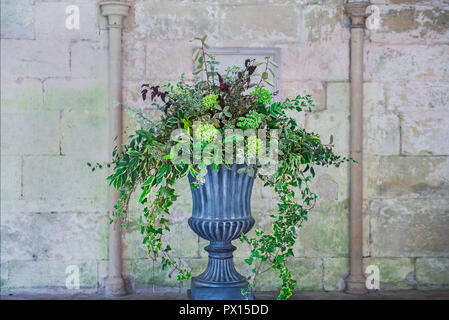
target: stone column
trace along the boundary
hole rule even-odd
[[[115,142],[120,150],[122,143],[122,119],[121,74],[122,68],[121,55],[121,45],[122,23],[123,18],[128,16],[130,5],[129,3],[117,1],[105,1],[99,3],[101,14],[107,18],[107,24],[109,36],[108,89],[109,107],[109,144],[108,148],[109,156],[108,160],[111,161]],[[126,294],[125,283],[121,273],[121,228],[119,223],[114,223],[110,225],[109,234],[109,257],[108,274],[105,285],[105,294],[109,296],[118,296]],[[118,192],[111,187],[109,193],[109,214],[111,214],[118,199]],[[114,143],[115,136],[117,138]]]
[[[350,66],[350,149],[351,157],[358,162],[350,164],[350,224],[349,228],[350,236],[350,250],[349,254],[350,262],[350,273],[346,280],[346,289],[348,293],[362,293],[367,292],[363,270],[363,263],[362,259],[363,245],[362,205],[363,199],[363,163],[362,159],[363,151],[363,50],[364,32],[367,6],[369,6],[369,2],[352,2],[345,5],[345,9],[351,20]]]

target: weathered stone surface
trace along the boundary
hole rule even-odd
[[[295,39],[297,35],[298,13],[299,8],[292,6],[274,6],[266,5],[257,7],[247,6],[228,6],[224,8],[221,17],[221,21],[227,21],[223,25],[223,39],[242,40],[252,39],[265,42],[270,41],[272,42],[291,41]]]
[[[59,113],[52,111],[42,111],[37,113],[2,113],[1,126],[1,147],[2,155],[19,155],[23,154],[30,155],[40,154],[55,155],[59,154]]]
[[[445,287],[449,287],[449,258],[439,257],[441,258],[418,258],[416,262],[416,269],[418,285],[418,288],[423,289],[438,288]]]
[[[449,112],[426,112],[424,113],[413,113],[401,114],[401,122],[402,138],[401,145],[403,154],[424,155],[449,155],[449,144],[445,138],[449,137]]]
[[[72,294],[77,293],[77,289],[66,289],[66,281],[67,277],[66,272],[66,268],[70,265],[78,265],[80,272],[80,287],[91,287],[97,285],[97,280],[96,261],[61,261],[57,260],[49,261],[26,261],[14,260],[9,262],[8,288],[23,287],[63,287],[67,294]]]
[[[305,82],[301,81],[286,82],[282,83],[282,99],[289,98],[291,99],[296,97],[297,95],[301,95],[310,94],[316,106],[312,109],[315,111],[320,111],[326,109],[326,93],[325,88],[326,84],[321,81],[316,80],[314,81],[309,81]]]
[[[402,290],[413,289],[413,285],[411,285],[409,279],[410,275],[414,273],[415,268],[413,259],[409,258],[364,258],[364,269],[371,265],[379,267],[380,290]]]
[[[34,1],[30,0],[16,1],[18,0],[5,0],[1,2],[1,38],[24,39],[34,39],[35,35],[35,7],[32,5]]]
[[[396,114],[388,113],[382,114],[366,115],[365,127],[366,129],[364,136],[364,144],[366,152],[373,154],[384,155],[398,155],[400,151],[400,125],[399,127],[400,119]]]
[[[304,23],[305,33],[307,36],[306,41],[327,41],[335,39],[340,40],[348,36],[348,29],[343,27],[344,14],[344,10],[343,6],[333,6],[331,2],[328,2],[324,7],[323,4],[310,5],[306,6],[303,13],[304,17]]]
[[[106,81],[107,77],[108,56],[107,45],[107,39],[104,34],[98,41],[72,41],[70,44],[70,73],[73,78],[83,78],[96,79],[102,81]]]
[[[16,77],[32,77],[42,79],[48,77],[61,77],[68,76],[70,71],[69,56],[70,58],[69,48],[69,44],[61,43],[54,39],[42,40],[38,41],[34,40],[1,39],[1,58],[2,74],[5,74]]]
[[[395,112],[416,112],[439,111],[445,111],[447,108],[447,101],[449,101],[449,84],[446,82],[441,82],[437,83],[433,82],[409,81],[389,84],[386,88],[387,102],[387,110]]]
[[[323,290],[323,266],[322,259],[316,258],[292,258],[288,260],[287,265],[293,275],[294,279],[298,282],[295,290]],[[260,268],[261,272],[256,279],[256,291],[273,291],[280,290],[281,286],[281,280],[278,271],[271,268],[267,262]],[[255,266],[250,266],[243,262],[239,262],[236,267],[242,275],[247,276],[251,275],[251,270]]]
[[[138,81],[142,82],[145,80],[146,72],[146,49],[147,45],[144,41],[136,40],[131,36],[124,32],[122,40],[123,48],[123,67],[123,81]]]
[[[3,202],[6,198],[7,199],[15,200],[20,198],[21,194],[22,167],[22,158],[19,156],[9,156],[1,155],[1,197]]]
[[[152,41],[147,44],[147,65],[146,69],[148,78],[152,81],[157,80],[173,80],[171,79],[179,80],[181,73],[185,73],[187,77],[190,77],[193,69],[192,62],[193,49],[184,42],[174,41]]]
[[[349,84],[345,82],[328,82],[326,88],[326,108],[328,111],[333,113],[338,112],[349,112],[349,101],[350,95],[349,88]]]
[[[23,177],[23,195],[26,202],[25,204],[16,203],[18,211],[22,210],[34,212],[71,211],[102,211],[106,207],[106,203],[108,186],[105,182],[105,177],[107,173],[105,170],[98,170],[92,173],[86,163],[93,160],[91,159],[59,156],[30,156],[24,158]]]
[[[218,7],[215,5],[192,5],[176,3],[164,3],[163,5],[153,2],[143,1],[135,4],[135,17],[136,25],[135,32],[152,40],[164,40],[169,39],[173,40],[180,39],[185,39],[190,40],[197,36],[203,35],[206,29],[210,38],[213,38],[218,29],[218,23],[216,23],[218,16]]]
[[[40,110],[43,104],[43,97],[42,82],[38,79],[33,79],[18,77],[20,78],[15,79],[9,75],[4,75],[2,71],[1,100],[1,113],[29,112],[28,111],[34,112]]]
[[[309,42],[295,46],[282,46],[282,56],[281,77],[283,81],[306,80],[348,81],[349,55],[349,48],[346,41],[329,41],[327,42]]]
[[[373,43],[371,44],[366,44],[364,79],[370,80],[390,82],[398,80],[407,80],[412,79],[422,81],[446,81],[449,77],[449,56],[447,53],[447,46],[443,45],[428,46],[422,45],[382,45]]]
[[[349,266],[348,265],[348,258],[324,258],[323,261],[324,269],[324,273],[323,280],[324,290],[329,291],[340,291],[344,290],[345,286],[345,279],[347,275]]]
[[[446,198],[449,191],[449,187],[447,183],[449,168],[449,159],[446,157],[432,157],[428,158],[418,157],[368,157],[366,163],[365,195],[369,198]]]
[[[107,221],[106,216],[100,213],[86,213],[76,212],[54,213],[35,213],[10,212],[2,214],[2,260],[6,261],[15,260],[45,261],[50,260],[67,261],[65,262],[75,261],[94,260],[98,258],[105,258],[107,251]],[[55,232],[58,228],[63,229],[65,232]],[[83,238],[79,238],[79,234],[83,234]]]
[[[50,38],[68,41],[75,39],[95,39],[98,37],[97,18],[97,3],[89,1],[79,1],[65,2],[58,2],[54,1],[50,2],[38,2],[35,7],[35,20],[36,38],[37,40]],[[66,8],[70,5],[76,5],[79,9],[79,29],[68,29],[66,26],[66,21],[69,16],[66,12]]]
[[[387,256],[395,257],[449,255],[449,250],[447,244],[449,240],[449,228],[448,199],[405,199],[403,200],[372,200],[369,208],[370,214],[371,240],[371,253],[372,257]]]
[[[370,33],[370,39],[374,41],[395,43],[420,41],[425,42],[433,42],[446,43],[449,38],[449,34],[447,26],[447,21],[449,17],[449,12],[446,7],[412,6],[377,6],[380,10],[380,19],[379,28]]]
[[[400,151],[400,120],[398,115],[394,113],[386,111],[386,100],[384,88],[380,83],[365,83],[364,86],[363,116],[364,120],[364,152],[371,154],[394,155],[399,155]]]
[[[343,257],[347,255],[348,249],[348,205],[347,201],[340,202],[334,201],[326,201],[322,199],[317,202],[314,209],[310,211],[309,218],[298,231],[298,238],[294,250],[295,256],[306,257]]]
[[[68,155],[90,157],[94,163],[99,162],[106,161],[109,155],[107,150],[108,140],[108,132],[107,128],[108,116],[106,112],[101,113],[96,110],[78,110],[68,109],[61,112],[61,154]]]
[[[67,78],[52,78],[45,80],[43,85],[44,89],[44,107],[48,109],[57,109],[72,108],[77,110],[80,109],[89,109],[95,112],[107,115],[107,107],[108,102],[107,95],[107,80],[97,81],[88,79],[74,78],[69,77]]]
[[[317,133],[324,142],[329,143],[331,134],[333,137],[334,151],[341,155],[348,155],[349,151],[349,111],[336,111],[334,112],[325,110],[327,111],[316,112],[311,114],[307,114],[306,121],[306,128],[311,131]],[[323,123],[327,124],[323,127]]]

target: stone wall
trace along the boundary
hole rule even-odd
[[[82,290],[96,290],[101,277],[105,274],[104,262],[107,257],[108,224],[105,209],[107,205],[107,186],[104,180],[106,172],[97,171],[92,173],[85,163],[107,160],[107,32],[99,33],[97,21],[97,6],[95,2],[83,0],[67,1],[2,0],[1,5],[1,224],[1,291],[22,290],[33,288],[52,291],[54,287],[65,287],[67,265],[79,265]],[[81,26],[80,30],[68,30],[65,26],[65,10],[68,4],[76,4],[80,7]]]
[[[1,173],[1,264],[2,292],[65,286],[65,266],[78,263],[84,290],[96,290],[107,271],[107,188],[102,171],[89,172],[85,162],[105,161],[107,140],[107,33],[101,30],[96,1],[7,0],[2,2]],[[448,205],[449,151],[448,112],[449,64],[448,3],[444,1],[391,1],[377,2],[381,12],[380,29],[366,32],[364,87],[365,165],[364,254],[366,263],[380,266],[382,290],[444,288],[449,286],[449,218]],[[125,106],[142,106],[139,95],[141,82],[158,83],[177,80],[182,71],[190,78],[193,37],[207,33],[212,47],[281,48],[281,88],[283,98],[305,92],[312,93],[317,106],[314,112],[297,116],[298,122],[321,135],[326,143],[333,133],[336,151],[344,155],[349,154],[349,23],[340,0],[248,0],[204,1],[186,0],[135,0],[123,34],[123,93]],[[321,198],[300,233],[291,266],[298,281],[298,290],[343,290],[348,267],[348,166],[337,168],[318,168],[314,188]],[[184,291],[190,283],[178,283],[146,258],[137,222],[139,207],[133,202],[131,224],[123,239],[124,270],[133,290]],[[206,265],[205,241],[195,236],[186,223],[191,211],[190,191],[185,180],[177,189],[181,197],[174,205],[172,215],[173,228],[168,238],[176,254],[191,265],[195,275]],[[253,191],[252,210],[259,227],[270,228],[268,213],[276,209],[276,202],[269,191],[258,182]],[[64,28],[65,6],[76,3],[81,9],[81,30],[70,31]],[[275,274],[265,273],[259,283],[260,291],[280,288]],[[248,271],[243,261],[248,248],[239,246],[235,261],[241,272]],[[128,132],[135,126],[127,119]]]

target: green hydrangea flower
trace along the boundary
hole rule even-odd
[[[196,130],[195,131],[195,139],[200,140],[204,142],[213,143],[216,139],[218,135],[218,130],[211,124],[206,124],[208,123],[204,124],[200,124]]]
[[[255,157],[262,155],[264,151],[264,145],[262,140],[255,136],[252,136],[248,137],[248,149],[249,153]]]
[[[208,109],[214,110],[218,104],[218,95],[212,94],[208,94],[210,95],[205,96],[202,101],[202,105]]]
[[[271,100],[272,98],[270,92],[265,88],[256,88],[251,94],[254,96],[258,96],[258,99],[257,97],[256,101],[265,105],[267,104],[271,104]]]

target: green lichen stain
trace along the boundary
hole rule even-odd
[[[420,35],[424,37],[428,34],[428,30],[434,31],[442,35],[446,33],[448,29],[449,25],[448,20],[449,22],[449,10],[442,10],[438,8],[434,8],[431,10],[425,10],[423,13],[424,18],[428,19],[428,21],[424,22],[423,26],[424,28]]]
[[[407,32],[414,29],[418,28],[418,23],[416,19],[417,15],[415,9],[404,9],[402,10],[389,10],[383,19],[383,24],[385,28],[386,32],[390,33],[391,32]]]
[[[348,232],[347,228],[348,224],[348,200],[340,202],[332,201],[326,201],[321,199],[316,207],[309,212],[309,221],[304,222],[303,226],[298,232],[298,239],[295,248],[295,256],[320,256],[324,255],[337,256],[346,256],[348,251]]]
[[[4,90],[8,89],[2,89],[1,107],[3,112],[11,110],[15,112],[20,111],[26,111],[35,110],[40,108],[42,104],[42,92],[40,88],[39,89],[33,86],[28,86],[16,94],[11,97],[5,97]]]
[[[100,110],[103,108],[105,111],[107,107],[107,87],[103,84],[98,84],[93,86],[81,89],[75,88],[53,88],[45,90],[44,99],[44,107],[51,108],[64,108],[68,107],[91,108],[95,108],[95,110]]]

